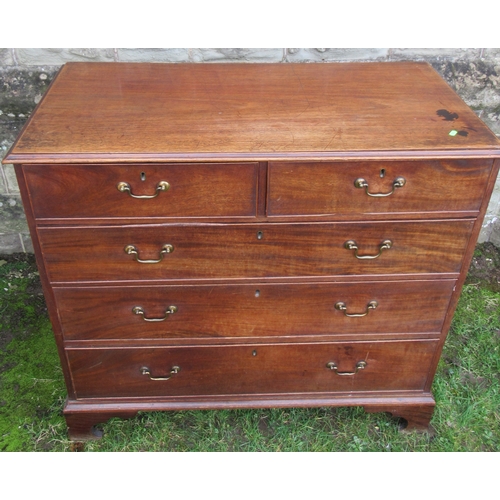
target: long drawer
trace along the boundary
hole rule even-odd
[[[119,165],[28,165],[23,168],[36,218],[53,218],[174,217],[178,218],[201,217],[256,217],[258,163],[204,164],[145,164]]]
[[[458,273],[473,224],[473,220],[445,220],[420,222],[334,223],[285,224],[167,225],[89,227],[37,228],[49,278],[53,282],[121,280],[290,277],[303,276],[366,275],[428,273]]]
[[[368,216],[374,214],[419,213],[426,214],[444,212],[478,212],[481,204],[488,179],[492,160],[475,160],[381,161],[290,163],[271,162],[269,166],[268,216],[298,215],[333,215]]]
[[[440,332],[455,280],[425,280],[405,282],[399,281],[348,283],[323,283],[232,285],[138,286],[116,287],[63,287],[53,289],[64,335],[67,340],[188,338],[288,336],[305,335],[396,333],[400,335],[427,332]]]
[[[250,394],[330,392],[343,391],[423,390],[436,345],[436,341],[401,341],[397,342],[377,342],[230,346],[200,347],[97,349],[68,349],[67,352],[77,398],[131,397]]]

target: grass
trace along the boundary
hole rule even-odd
[[[310,451],[500,451],[500,289],[496,278],[500,273],[500,250],[490,245],[479,245],[440,362],[433,387],[433,392],[437,403],[432,422],[434,432],[430,434],[400,433],[392,418],[385,414],[367,414],[360,408],[336,408],[155,412],[145,412],[130,420],[113,419],[103,425],[104,435],[102,440],[85,443],[85,451]],[[55,345],[33,258],[17,256],[0,261],[0,451],[68,451],[73,448],[67,437],[62,410],[66,393]]]

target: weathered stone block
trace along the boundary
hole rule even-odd
[[[4,158],[7,152],[10,148],[18,134],[18,130],[14,130],[14,127],[8,126],[11,124],[7,124],[0,122],[0,158]]]
[[[7,186],[7,182],[3,169],[3,165],[0,164],[0,195],[9,193],[8,192]]]
[[[482,226],[481,232],[479,238],[479,242],[490,241],[495,244],[500,246],[500,175],[499,175],[487,209],[487,211]]]
[[[500,174],[496,180],[496,184],[490,200],[490,202],[488,212],[495,211],[495,206],[496,208],[496,214],[497,212],[500,216]]]
[[[481,49],[481,58],[487,61],[495,63],[498,67],[500,64],[500,48],[484,48],[486,49]]]
[[[339,61],[343,62],[354,61],[373,61],[386,59],[389,49],[385,48],[318,48],[302,48],[300,49],[287,49],[286,60],[290,62],[332,62]]]
[[[61,65],[67,62],[78,61],[110,62],[114,61],[113,49],[79,48],[18,48],[14,50],[19,65],[32,66],[55,65]]]
[[[392,48],[390,52],[390,60],[423,60],[431,62],[432,61],[445,61],[468,60],[476,59],[480,57],[482,49],[476,48]]]
[[[13,65],[14,63],[12,56],[12,50],[14,49],[6,48],[1,48],[0,51],[0,66],[2,66]]]
[[[272,49],[226,48],[167,49],[157,48],[159,49],[118,49],[118,57],[120,62],[281,62],[283,55],[283,49]]]
[[[492,232],[491,230],[490,236],[488,240],[489,241],[495,245],[499,247],[500,247],[500,219],[497,218],[497,219],[492,227]]]
[[[500,247],[500,216],[492,214],[487,214],[484,219],[482,227],[478,240],[479,243],[488,242],[488,241]]]
[[[190,49],[184,48],[152,48],[148,49],[134,48],[118,48],[118,60],[121,62],[190,62]]]
[[[7,233],[9,234],[0,233],[0,254],[9,254],[21,252],[24,252],[23,245],[19,233]]]
[[[2,164],[4,177],[6,181],[7,192],[10,194],[19,194],[19,188],[13,164],[7,164],[3,166]]]
[[[28,230],[27,222],[20,197],[15,195],[0,195],[0,233],[6,233],[26,231]]]
[[[21,241],[22,239],[22,244],[24,247],[24,251],[27,253],[34,253],[34,251],[32,241],[30,236],[29,233],[21,233],[19,234]]]
[[[0,123],[0,162],[2,158],[3,159],[14,140],[16,133],[8,129]],[[10,193],[8,186],[8,180],[5,171],[5,166],[0,163],[0,195],[6,195]],[[2,138],[8,135],[8,138]],[[1,219],[0,222],[1,225]],[[1,247],[0,250],[1,253]]]
[[[197,49],[190,49],[190,54],[192,62],[281,62],[283,59],[283,48],[199,48]]]
[[[23,69],[11,67],[9,68],[0,68],[0,127],[14,128],[20,129],[25,122],[44,93],[55,75],[57,70],[55,67]],[[6,137],[5,130],[0,128],[0,139],[5,141]]]

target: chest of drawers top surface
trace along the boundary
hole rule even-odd
[[[220,159],[261,160],[296,158],[306,159],[386,155],[421,156],[500,155],[500,142],[427,63],[402,63],[284,64],[178,64],[68,63],[61,70],[5,160],[11,163],[105,161],[175,161]]]

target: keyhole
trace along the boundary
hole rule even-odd
[[[255,293],[255,297],[259,297],[260,295],[260,290],[256,290]]]
[[[141,180],[141,181],[145,181],[146,180],[146,176],[145,172],[141,172],[140,176]]]
[[[385,175],[385,169],[381,169],[380,172],[380,178],[383,178]]]
[[[258,231],[257,234],[257,239],[260,240],[263,238],[263,233],[262,231]]]
[[[256,356],[257,355],[257,351],[255,350],[252,351],[252,356]]]

